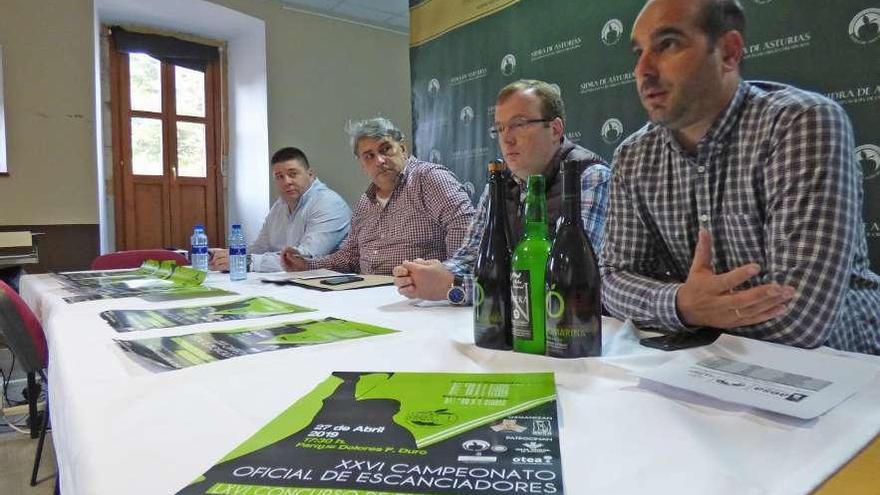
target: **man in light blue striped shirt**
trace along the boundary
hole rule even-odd
[[[322,256],[334,252],[350,230],[351,210],[345,201],[316,177],[305,154],[299,148],[287,147],[279,150],[272,156],[272,171],[279,195],[266,218],[257,238],[248,248],[251,259],[251,271],[262,272],[283,271],[280,256],[282,250],[289,246],[308,257]],[[212,250],[211,269],[228,269],[228,253],[225,249]]]
[[[600,252],[610,170],[600,156],[565,139],[564,128],[565,116],[563,103],[558,90],[547,82],[532,80],[519,80],[508,85],[500,91],[496,99],[495,124],[489,132],[498,139],[507,167],[503,184],[512,247],[518,242],[522,232],[522,207],[525,194],[525,184],[529,175],[544,174],[547,193],[548,221],[553,236],[555,223],[561,212],[561,181],[560,164],[567,160],[577,161],[584,170],[581,176],[581,211],[584,229],[596,252]],[[470,303],[473,283],[473,271],[486,223],[489,189],[487,185],[480,198],[475,216],[466,233],[462,245],[453,257],[442,263],[436,260],[412,260],[394,268],[395,282],[400,293],[408,297],[430,300],[446,300],[450,287],[461,287],[465,295],[464,301],[453,300],[454,303]]]

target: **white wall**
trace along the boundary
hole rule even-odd
[[[228,97],[229,153],[228,162],[221,164],[221,169],[227,174],[229,187],[226,193],[227,224],[242,223],[246,237],[254,239],[269,207],[269,195],[256,192],[267,190],[269,183],[269,168],[261,165],[268,161],[268,108],[265,23],[259,19],[213,3],[201,0],[153,0],[146,2],[139,0],[96,0],[96,8],[100,22],[104,24],[129,24],[185,33],[212,39],[227,41],[228,81]],[[113,245],[110,235],[112,214],[102,215],[102,237],[107,236],[109,246]],[[112,198],[105,198],[106,209],[112,212]],[[221,244],[220,240],[211,240],[212,245]]]

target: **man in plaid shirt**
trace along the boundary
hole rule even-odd
[[[386,118],[374,118],[355,123],[350,131],[353,151],[365,173],[370,177],[372,183],[361,197],[352,216],[350,233],[335,253],[318,258],[306,259],[289,246],[283,252],[284,270],[291,271],[325,268],[345,272],[389,275],[393,267],[408,259],[423,257],[445,259],[452,255],[461,244],[474,211],[467,193],[451,171],[441,165],[425,162],[408,155],[402,132]]]
[[[498,138],[508,169],[503,185],[512,247],[518,242],[522,232],[522,208],[525,196],[525,183],[530,174],[544,174],[547,191],[548,222],[551,237],[562,207],[560,164],[565,160],[576,160],[584,169],[582,176],[581,211],[584,229],[597,253],[601,244],[610,169],[598,155],[569,141],[564,134],[564,107],[559,91],[546,82],[534,80],[519,80],[508,85],[500,91],[496,100],[495,124],[489,131]],[[412,260],[394,268],[395,282],[400,293],[408,297],[432,300],[446,300],[450,287],[462,287],[464,300],[450,299],[457,304],[466,304],[471,302],[473,282],[473,270],[487,221],[487,209],[490,193],[487,185],[481,196],[473,223],[469,226],[464,242],[454,256],[441,264],[438,260]]]
[[[862,177],[855,159],[852,129],[844,111],[835,103],[819,95],[781,84],[742,81],[738,72],[743,53],[744,15],[737,0],[650,0],[633,24],[632,39],[639,96],[652,121],[624,141],[616,151],[602,260],[604,305],[615,317],[632,319],[637,326],[675,332],[703,327],[722,329],[734,334],[802,347],[826,345],[844,350],[880,354],[880,277],[869,270],[862,218]]]

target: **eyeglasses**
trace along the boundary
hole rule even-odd
[[[512,134],[517,135],[527,126],[537,123],[548,123],[555,119],[529,119],[519,118],[511,120],[508,124],[500,124],[493,126],[488,129],[490,135],[493,139],[501,135],[506,131],[510,132]]]

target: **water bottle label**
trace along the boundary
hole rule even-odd
[[[193,246],[191,252],[191,254],[195,255],[206,254],[208,253],[208,247],[206,246]]]
[[[242,256],[246,255],[246,247],[242,246],[238,247],[232,247],[232,245],[229,249],[229,256],[242,255]]]
[[[526,340],[531,340],[533,336],[530,313],[530,300],[529,296],[530,292],[530,272],[527,270],[515,270],[511,272],[511,297],[512,309],[511,316],[512,328],[514,337]]]

